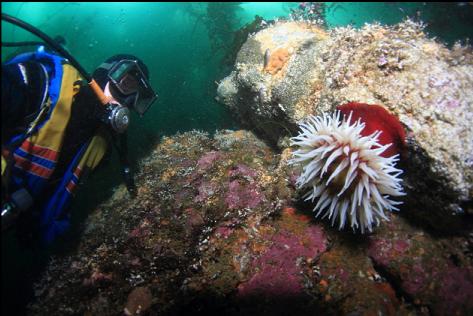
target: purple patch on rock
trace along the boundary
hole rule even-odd
[[[230,177],[234,177],[238,176],[254,178],[257,176],[257,172],[254,170],[243,164],[238,164],[234,169],[230,170]]]
[[[238,180],[232,180],[229,184],[227,193],[225,199],[226,204],[229,209],[248,208],[253,208],[259,205],[263,201],[264,195],[258,189],[256,184],[254,183],[243,185],[238,182]]]
[[[217,159],[221,158],[222,154],[220,152],[212,151],[205,154],[198,160],[197,165],[198,168],[203,171],[210,169],[213,165],[213,164]]]
[[[198,188],[199,194],[195,197],[194,201],[197,202],[202,202],[204,201],[211,196],[214,195],[218,188],[218,186],[216,183],[208,182],[202,182]]]
[[[220,226],[216,229],[215,233],[217,236],[218,237],[226,239],[227,238],[231,235],[234,230],[233,228],[225,226]]]
[[[128,236],[131,238],[140,238],[148,236],[150,234],[150,230],[146,228],[141,227],[137,227],[131,231]]]
[[[439,283],[440,284],[439,293],[440,298],[438,306],[436,306],[439,312],[438,314],[451,315],[457,315],[471,313],[473,310],[473,269],[470,268],[458,267],[452,265],[447,269],[443,270],[438,277]]]
[[[452,315],[467,314],[473,312],[473,300],[469,299],[473,296],[473,269],[466,267],[458,267],[448,260],[442,257],[434,255],[434,250],[430,249],[425,252],[419,253],[413,250],[407,252],[412,245],[410,240],[372,239],[368,250],[369,255],[377,265],[381,266],[394,276],[400,279],[400,285],[403,291],[410,296],[426,305],[430,305],[435,315]]]
[[[459,107],[460,105],[460,101],[456,99],[449,99],[442,102],[441,106],[442,106],[448,109],[454,109]]]
[[[394,250],[395,250],[400,253],[404,253],[409,247],[409,242],[404,240],[397,240],[394,244]]]
[[[294,171],[290,173],[289,177],[289,181],[290,185],[294,186],[292,187],[297,187],[297,179],[299,178],[300,174],[300,172],[296,172]]]
[[[343,282],[346,282],[347,281],[349,277],[349,272],[342,268],[339,268],[338,271],[338,275],[339,279]]]
[[[409,241],[401,240],[372,239],[371,239],[368,250],[368,254],[376,263],[384,266],[388,266],[390,262],[394,261],[395,259],[399,259],[399,256],[401,256],[409,249],[410,245]]]
[[[371,239],[368,250],[368,254],[374,261],[376,263],[383,266],[387,266],[391,262],[390,251],[392,247],[392,243],[384,239]]]
[[[256,273],[247,281],[238,286],[238,297],[245,297],[255,295],[262,295],[268,297],[282,296],[286,297],[291,296],[300,296],[304,291],[303,278],[301,274],[303,271],[300,263],[309,258],[313,258],[319,253],[326,251],[327,240],[319,226],[311,226],[306,228],[301,236],[298,236],[286,231],[281,231],[272,237],[273,245],[262,255],[251,263],[251,270]]]
[[[419,293],[426,285],[426,281],[428,274],[424,270],[420,264],[415,264],[409,272],[409,274],[405,276],[402,282],[402,286],[405,291],[411,295],[415,295]]]
[[[195,164],[195,160],[191,159],[182,159],[184,160],[180,162],[176,165],[180,168],[186,168],[193,167]]]

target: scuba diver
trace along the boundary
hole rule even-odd
[[[26,29],[45,40],[53,50],[46,50],[41,45],[36,51],[20,54],[2,64],[2,137],[1,171],[2,175],[2,232],[15,224],[19,237],[29,244],[36,241],[48,244],[70,227],[70,204],[77,187],[100,162],[107,152],[110,142],[118,150],[124,179],[128,190],[133,197],[135,190],[132,174],[127,159],[126,129],[129,123],[130,109],[142,116],[158,98],[149,82],[149,72],[147,67],[137,56],[121,54],[108,58],[90,76],[65,49],[39,30],[22,21],[2,13],[2,19]]]

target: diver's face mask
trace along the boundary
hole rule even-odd
[[[113,91],[118,92],[113,95],[116,100],[131,109],[134,109],[141,117],[156,100],[157,96],[150,84],[141,68],[136,60],[122,60],[115,63],[103,63],[100,67],[108,70],[108,79]]]

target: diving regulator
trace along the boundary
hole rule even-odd
[[[102,122],[112,127],[115,132],[121,133],[125,132],[129,124],[130,120],[130,113],[129,108],[118,103],[113,103],[109,102],[103,109],[103,111],[99,117]]]

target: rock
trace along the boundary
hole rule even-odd
[[[325,32],[314,26],[294,22],[278,23],[274,26],[263,30],[250,37],[238,53],[235,68],[231,75],[222,80],[217,89],[218,100],[231,108],[240,118],[245,125],[253,128],[273,144],[276,144],[281,135],[287,133],[287,129],[296,130],[293,109],[294,104],[303,96],[308,95],[313,79],[306,71],[317,66],[315,56],[314,44],[327,36]],[[271,55],[268,65],[264,69],[264,56],[267,49]]]
[[[307,225],[307,223],[291,214],[286,214],[278,224],[281,226],[279,231],[266,240],[270,241],[271,245],[261,254],[251,261],[249,268],[252,274],[248,281],[241,283],[238,288],[238,297],[243,297],[260,296],[268,298],[277,297],[295,297],[304,295],[304,279],[302,275],[304,270],[302,263],[319,255],[326,251],[327,241],[324,233],[321,227],[316,225]],[[295,229],[298,226],[302,227]]]
[[[363,251],[363,247],[352,247],[348,242],[342,242],[334,249],[322,255],[318,264],[319,277],[314,279],[314,292],[321,297],[328,304],[336,304],[340,314],[348,314],[355,311],[361,315],[388,315],[405,314],[406,306],[397,298],[395,290],[390,283],[383,279],[373,267],[372,263],[366,256]]]
[[[151,307],[152,301],[152,295],[150,290],[146,287],[138,287],[133,289],[131,293],[129,294],[128,299],[126,305],[124,309],[124,313],[129,316],[134,315],[139,315],[146,311]]]
[[[367,251],[378,271],[391,280],[399,292],[417,305],[429,306],[433,315],[454,315],[469,314],[473,312],[473,302],[467,298],[473,296],[473,270],[470,259],[464,253],[453,247],[451,243],[447,245],[418,229],[410,225],[401,217],[393,216],[390,224],[379,231],[379,234],[370,237]]]
[[[203,217],[196,210],[192,208],[187,208],[184,212],[186,219],[184,228],[187,236],[190,236],[194,234],[199,232],[201,228],[205,223]]]
[[[254,208],[259,205],[264,198],[264,195],[260,191],[256,185],[252,183],[246,184],[242,184],[237,180],[232,180],[228,185],[228,191],[225,200],[226,204],[229,209],[235,209]]]
[[[285,207],[280,217],[272,222],[261,222],[255,217],[248,218],[244,227],[238,227],[229,231],[228,227],[219,227],[209,241],[210,248],[204,252],[203,270],[208,271],[208,275],[219,275],[214,279],[210,278],[208,291],[216,292],[216,295],[229,295],[236,289],[236,297],[230,297],[230,302],[237,305],[243,314],[252,314],[284,315],[289,310],[295,314],[306,314],[320,309],[306,290],[311,286],[308,276],[311,272],[311,263],[317,257],[327,251],[328,241],[323,228],[311,222],[308,216],[299,214],[293,207]],[[220,256],[218,260],[211,260],[217,252]]]
[[[115,302],[127,302],[125,312],[129,315],[144,313],[164,315],[190,314],[180,310],[190,308],[193,312],[199,305],[208,310],[213,306],[211,302],[205,303],[211,292],[221,297],[236,292],[237,285],[243,281],[233,267],[232,258],[225,255],[228,249],[216,243],[226,241],[232,244],[236,235],[244,233],[243,226],[258,229],[264,221],[272,221],[271,217],[278,213],[290,201],[291,191],[285,184],[285,177],[274,172],[279,158],[270,148],[248,131],[217,131],[213,138],[201,132],[194,131],[163,138],[154,152],[140,162],[140,172],[136,175],[135,182],[138,188],[137,199],[131,199],[125,195],[116,195],[96,208],[85,224],[90,228],[71,252],[48,265],[46,273],[37,286],[38,299],[28,308],[31,315],[64,315],[63,306],[67,307],[71,314],[82,314],[119,315],[125,307]],[[251,261],[248,256],[238,260],[244,268]],[[302,236],[292,236],[296,240],[306,240]],[[271,228],[271,223],[264,225],[263,230]]]
[[[209,151],[211,152],[207,153],[198,160],[197,164],[198,168],[204,172],[211,168],[215,161],[221,158],[221,154],[219,152],[213,151]]]
[[[394,315],[417,314],[471,314],[472,278],[472,236],[433,237],[422,227],[411,225],[404,212],[389,215],[391,220],[370,235],[354,235],[350,230],[338,231],[325,222],[314,219],[309,203],[294,204],[295,198],[293,175],[286,162],[290,155],[289,148],[278,155],[248,130],[234,131],[217,131],[213,137],[194,131],[163,138],[152,153],[140,162],[140,172],[136,177],[136,186],[143,188],[139,193],[139,200],[115,196],[97,206],[85,224],[90,227],[88,233],[80,236],[77,247],[50,261],[42,278],[37,282],[35,300],[28,307],[28,315],[120,315],[126,307],[126,314],[188,315],[197,311],[201,314],[279,315],[338,314]]]
[[[319,115],[348,102],[357,102],[381,105],[397,116],[404,127],[407,135],[407,153],[401,165],[405,172],[406,204],[403,210],[416,222],[444,232],[450,232],[464,229],[465,215],[473,213],[472,203],[473,189],[473,52],[459,44],[449,49],[433,39],[429,39],[423,31],[423,25],[407,20],[391,27],[377,24],[367,24],[359,30],[349,27],[334,28],[327,32],[302,22],[278,22],[257,33],[246,41],[239,52],[234,70],[230,75],[221,81],[217,91],[219,100],[237,114],[242,123],[274,146],[288,147],[287,136],[296,136],[298,122],[310,115]],[[268,50],[280,57],[263,69],[264,55]]]
[[[286,64],[290,56],[290,55],[293,51],[293,49],[282,48],[278,48],[270,55],[268,63],[264,69],[264,70],[273,75],[274,75],[281,70]]]

